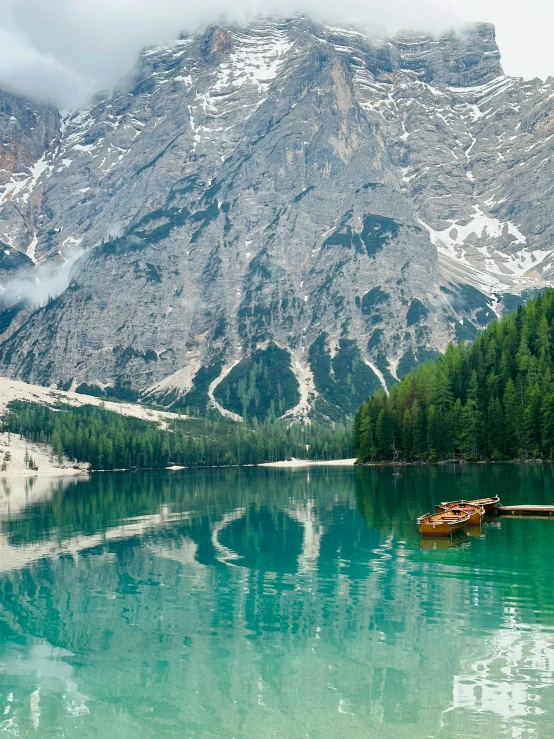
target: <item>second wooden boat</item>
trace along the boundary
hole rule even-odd
[[[485,514],[485,510],[483,506],[464,501],[462,501],[455,503],[446,503],[435,506],[435,511],[440,512],[450,510],[460,510],[469,513],[470,517],[468,523],[469,526],[480,525]]]
[[[468,522],[470,517],[469,513],[459,510],[448,510],[433,514],[426,514],[417,519],[417,523],[420,533],[424,536],[438,537],[443,536],[451,536],[464,530]]]
[[[485,509],[485,513],[489,513],[495,511],[500,501],[499,496],[495,496],[491,497],[485,498],[467,501],[476,505],[481,505]]]
[[[465,503],[469,503],[475,505],[481,506],[485,509],[485,513],[489,513],[495,511],[497,507],[500,500],[498,496],[483,498],[471,500],[462,500],[446,502],[441,502],[440,505],[443,506],[455,506],[459,504]]]

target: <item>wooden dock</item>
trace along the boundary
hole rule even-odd
[[[496,510],[498,515],[504,515],[524,517],[554,517],[554,505],[518,505],[514,506],[498,506]]]

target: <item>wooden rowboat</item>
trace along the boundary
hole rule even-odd
[[[453,506],[464,503],[469,503],[475,505],[481,506],[485,509],[485,513],[489,513],[496,510],[497,507],[500,500],[498,496],[484,498],[472,500],[462,500],[446,502],[441,502],[440,506]]]
[[[470,517],[468,523],[469,526],[480,525],[485,512],[485,510],[483,506],[461,500],[459,503],[453,503],[443,504],[435,506],[435,512],[441,512],[449,510],[460,510],[469,513]]]
[[[482,506],[485,510],[485,513],[489,513],[495,511],[501,499],[497,496],[467,501],[471,503]]]
[[[432,514],[426,514],[417,519],[417,523],[420,533],[424,536],[438,537],[443,536],[450,536],[464,530],[470,518],[470,513],[459,510],[450,510]]]

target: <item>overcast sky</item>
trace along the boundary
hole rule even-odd
[[[370,29],[392,33],[408,28],[436,33],[467,22],[486,21],[495,23],[504,68],[507,73],[528,78],[554,76],[554,46],[551,38],[554,25],[554,3],[543,0],[528,0],[523,4],[508,0],[126,0],[0,0],[0,84],[30,95],[48,99],[62,107],[76,107],[97,90],[113,85],[133,64],[141,47],[173,39],[180,31],[190,32],[205,24],[216,22],[224,16],[235,22],[244,22],[259,14],[277,13],[283,15],[305,12],[317,17],[358,23]]]

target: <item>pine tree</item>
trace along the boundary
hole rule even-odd
[[[541,437],[544,453],[550,458],[554,458],[554,392],[549,392],[544,395],[541,405]]]
[[[412,415],[409,408],[406,408],[403,415],[402,426],[402,447],[405,457],[409,459],[413,454],[413,428]]]
[[[546,290],[541,296],[499,321],[493,321],[471,346],[449,347],[443,357],[425,364],[391,389],[388,399],[379,393],[366,401],[364,407],[371,418],[376,419],[377,459],[391,459],[391,432],[400,440],[404,459],[443,459],[453,454],[462,453],[473,459],[513,459],[521,456],[536,457],[553,454],[554,444],[554,290]],[[359,429],[355,431],[356,450],[360,451]]]
[[[426,447],[425,440],[426,434],[425,421],[421,407],[417,399],[412,406],[411,414],[413,422],[413,458],[417,460],[422,459],[426,456]]]
[[[388,408],[382,408],[377,419],[376,428],[377,443],[379,451],[384,459],[392,458],[394,449],[395,449],[397,440],[395,437],[395,432],[393,415]]]
[[[51,441],[51,445],[53,454],[58,460],[61,464],[63,457],[63,449],[61,439],[59,433],[57,429],[55,429],[52,434]]]
[[[504,447],[508,458],[516,458],[519,454],[519,435],[521,426],[520,407],[513,380],[509,378],[506,384],[503,401],[504,403],[505,425],[505,443]]]
[[[375,447],[375,442],[369,409],[364,409],[360,424],[360,438],[357,457],[358,457],[358,461],[372,461],[376,455],[377,451]]]
[[[487,412],[486,435],[487,457],[494,460],[499,460],[505,458],[504,445],[505,434],[503,412],[501,403],[498,397],[490,397]]]

